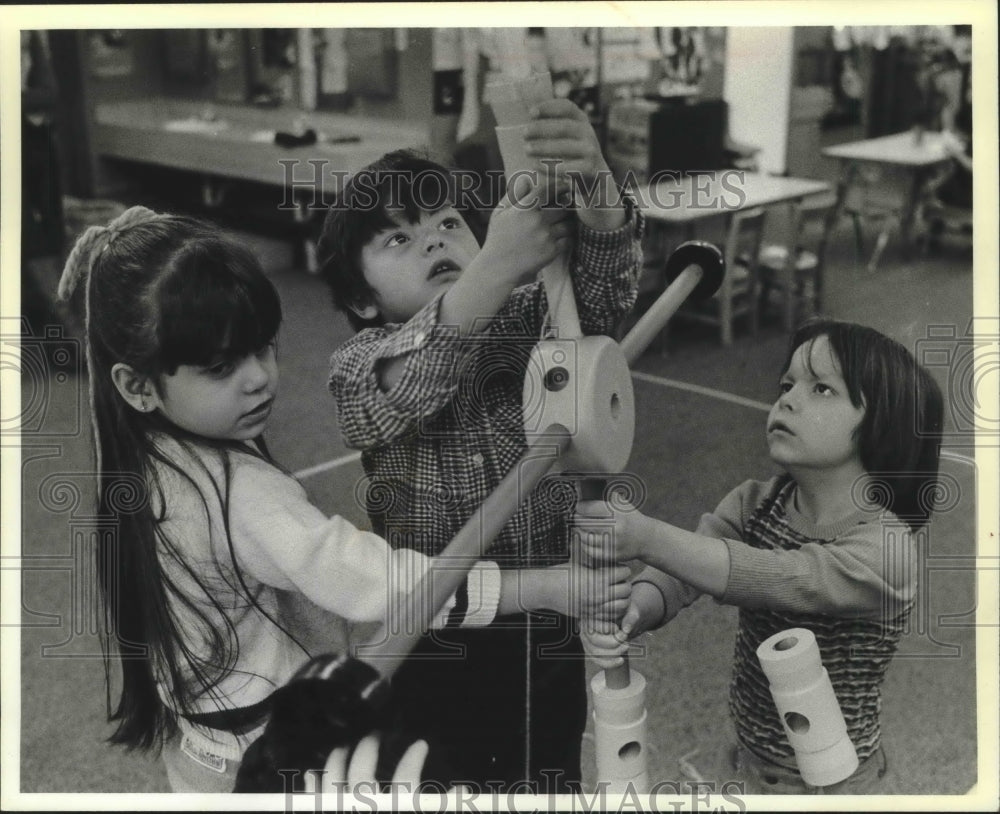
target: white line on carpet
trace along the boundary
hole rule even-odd
[[[361,452],[356,452],[312,466],[302,469],[292,473],[293,477],[300,480],[355,462],[361,459]]]
[[[639,380],[698,394],[767,412],[771,409],[772,404],[758,401],[722,391],[681,381],[639,372],[632,372],[632,377]]]
[[[770,410],[772,405],[715,389],[681,381],[639,372],[632,372],[632,377],[638,380],[697,394],[766,412]],[[293,472],[293,476],[300,480],[359,461],[362,453],[356,452]],[[941,457],[956,461],[975,467],[974,458],[944,449],[941,452]]]

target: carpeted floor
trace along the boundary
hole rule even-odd
[[[93,584],[73,579],[97,529],[89,515],[92,492],[83,376],[71,374],[25,378],[22,405],[35,405],[40,430],[24,440],[22,471],[22,588],[20,748],[20,785],[24,792],[166,792],[166,776],[158,760],[106,745],[104,678],[96,641]],[[766,320],[756,341],[739,331],[734,346],[725,349],[706,331],[673,324],[665,352],[649,352],[636,366],[637,444],[629,467],[646,485],[646,510],[690,527],[737,482],[773,472],[765,451],[762,410],[719,397],[729,393],[762,403],[772,401],[786,338],[773,320]],[[974,552],[975,474],[967,442],[956,434],[942,468],[955,492],[924,541],[929,553],[917,612],[885,684],[884,734],[890,765],[889,793],[962,795],[977,779],[977,731]],[[722,758],[730,736],[726,700],[736,612],[703,598],[665,629],[644,639],[645,655],[632,663],[648,679],[648,765],[653,781],[725,780]],[[351,333],[344,319],[331,309],[322,281],[290,266],[290,256],[281,243],[245,236],[264,253],[285,305],[285,321],[279,346],[283,388],[268,431],[272,451],[293,472],[346,456],[325,384],[327,355]],[[901,262],[894,242],[874,275],[856,267],[851,230],[837,232],[827,272],[826,314],[867,323],[919,350],[931,326],[951,325],[962,338],[972,313],[971,250],[959,244],[945,246],[937,255]],[[302,480],[317,505],[360,524],[366,521],[353,496],[361,465],[351,460]],[[589,732],[584,744],[586,781],[594,781],[592,739]],[[934,370],[944,388],[951,387],[946,366]],[[715,394],[684,389],[689,384],[711,389]],[[5,650],[16,632],[5,631]]]

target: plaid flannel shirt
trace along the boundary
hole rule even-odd
[[[391,546],[412,548],[430,556],[438,555],[527,449],[522,414],[522,391],[527,360],[546,327],[548,305],[543,285],[537,281],[516,288],[484,330],[460,339],[456,327],[438,324],[439,296],[406,322],[362,330],[332,354],[329,387],[337,402],[340,428],[347,446],[360,450],[367,478],[358,494],[365,504],[375,532],[386,538]],[[635,302],[638,276],[642,266],[643,218],[631,200],[626,198],[627,223],[615,231],[599,232],[580,224],[571,264],[573,287],[583,334],[610,334]],[[565,479],[552,474],[543,479],[494,540],[479,554],[508,567],[543,566],[565,561],[568,555],[568,517],[575,505],[575,487]],[[402,356],[407,358],[401,378],[387,392],[381,389],[376,372],[381,361]]]

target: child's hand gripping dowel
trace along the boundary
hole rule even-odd
[[[617,624],[629,607],[631,588],[631,573],[629,567],[588,563],[574,551],[569,562],[569,613],[580,620],[582,630],[595,626],[602,629],[609,623]]]
[[[539,205],[541,191],[528,174],[521,174],[512,180],[505,195],[491,216],[487,237],[475,262],[499,270],[510,279],[511,286],[528,274],[533,274],[565,254],[569,249],[575,229],[575,223],[571,213],[555,208],[544,208]]]
[[[574,526],[578,529],[581,552],[587,561],[597,564],[616,564],[639,558],[641,554],[640,541],[628,531],[628,513],[608,501],[596,498],[592,495],[584,495],[577,505]]]
[[[603,669],[592,677],[591,686],[594,714],[596,774],[612,793],[647,792],[649,783],[645,746],[646,742],[645,678],[641,673],[628,669],[628,634],[635,622],[637,611],[630,591],[627,609],[614,619],[592,619],[589,626],[582,625],[581,638],[585,648]],[[584,507],[584,515],[578,509],[575,524],[581,544],[577,555],[593,569],[621,568],[615,561],[615,520],[618,515],[610,500],[582,500],[577,505]],[[594,482],[603,479],[585,479],[582,483],[582,497],[594,497]]]
[[[530,154],[526,138],[532,119],[531,112],[541,104],[552,100],[551,78],[547,73],[534,75],[514,81],[492,83],[489,88],[491,103],[498,125],[495,130],[509,186],[514,186],[524,175],[530,178],[546,193],[534,201],[534,205],[551,207],[565,190],[559,190],[553,169],[559,160],[558,155],[551,164],[542,143],[535,141],[534,149],[538,155]],[[565,250],[541,271],[549,301],[550,312],[563,333],[572,336],[580,336],[579,318],[570,284],[568,262],[569,252]]]
[[[588,514],[582,517],[578,509],[576,526],[579,543],[575,548],[574,555],[589,569],[611,569],[619,566],[615,554],[614,508],[604,500],[607,483],[605,478],[589,477],[578,481],[579,504],[588,508]],[[614,647],[608,637],[617,638],[622,630],[623,618],[628,608],[627,604],[611,619],[592,618],[581,623],[582,633],[591,638],[586,643],[596,650],[598,640],[604,646],[613,648],[615,658],[608,658],[612,653],[604,653],[603,663],[606,687],[618,689],[628,686],[630,679],[626,645],[625,649]]]

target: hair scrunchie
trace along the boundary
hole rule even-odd
[[[133,206],[104,226],[90,226],[78,239],[68,257],[57,288],[57,295],[60,300],[68,300],[73,294],[82,278],[89,276],[97,259],[115,239],[121,233],[130,227],[159,220],[169,216],[161,215],[143,206]]]

